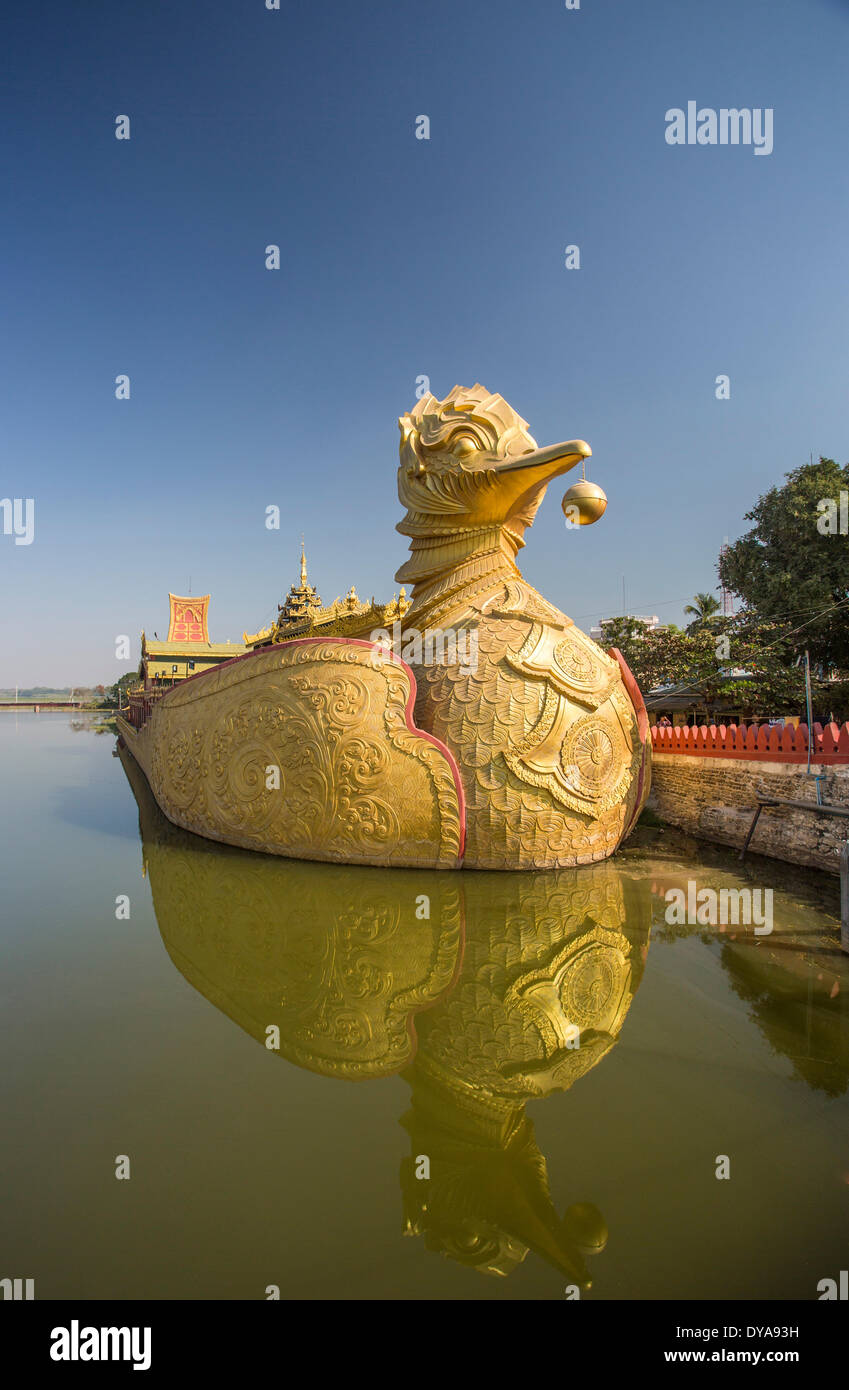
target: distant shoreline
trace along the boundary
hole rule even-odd
[[[106,714],[117,711],[118,707],[114,706],[82,704],[45,699],[36,701],[0,702],[0,712],[7,711],[26,710],[44,712],[78,712]]]

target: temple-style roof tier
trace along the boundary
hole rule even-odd
[[[344,598],[338,597],[332,604],[324,606],[314,586],[308,583],[305,552],[302,544],[299,586],[293,585],[283,604],[278,606],[279,617],[276,622],[254,634],[243,633],[244,644],[249,649],[272,645],[310,635],[331,636],[367,636],[372,630],[382,628],[403,617],[409,606],[404,589],[388,604],[376,604],[374,598],[367,602],[360,601],[353,584]]]

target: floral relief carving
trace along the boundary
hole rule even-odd
[[[216,839],[286,855],[351,862],[442,865],[457,864],[461,840],[460,800],[449,756],[435,742],[408,726],[407,709],[411,699],[410,679],[401,663],[375,663],[369,646],[341,641],[294,643],[250,659],[247,672],[239,662],[194,685],[188,683],[160,701],[150,721],[151,782],[159,804],[172,821]]]

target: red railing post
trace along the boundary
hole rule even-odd
[[[669,728],[654,727],[651,732],[653,750],[658,753],[671,753],[695,756],[734,757],[743,759],[798,763],[807,762],[808,742],[811,738],[811,760],[834,764],[849,764],[849,721],[839,725],[832,721],[824,727],[815,723],[811,732],[806,724],[778,726],[715,725],[681,726]]]

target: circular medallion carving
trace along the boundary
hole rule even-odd
[[[608,1015],[621,994],[625,966],[618,951],[609,947],[595,945],[584,952],[573,965],[564,982],[562,1002],[565,1015],[582,1029],[600,1026],[609,1020]]]
[[[600,799],[614,782],[620,769],[620,760],[617,750],[615,732],[608,722],[595,716],[580,719],[568,730],[561,748],[561,761],[566,777],[579,794],[591,800]]]
[[[554,656],[555,662],[570,679],[579,685],[588,687],[595,684],[597,677],[597,664],[588,652],[584,651],[577,643],[569,640],[563,640],[555,647]]]

